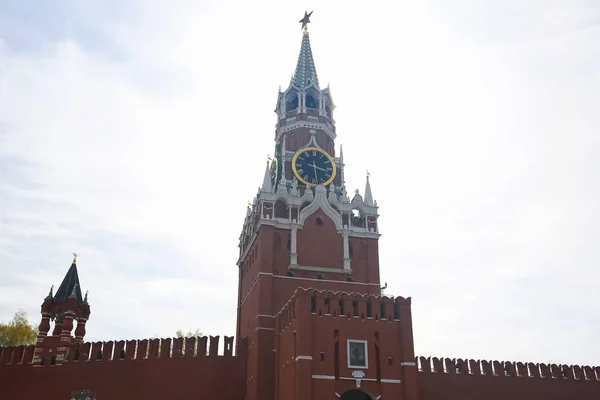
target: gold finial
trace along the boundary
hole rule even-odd
[[[268,160],[268,161],[272,161],[273,160],[271,156],[269,155],[267,156]]]
[[[252,204],[249,200],[247,203],[248,208],[249,208],[253,205]]]
[[[370,173],[368,169],[366,172],[367,173],[367,177],[370,176]]]
[[[76,253],[72,253],[74,258],[73,260],[73,264],[76,264],[77,255]]]

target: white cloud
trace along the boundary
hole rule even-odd
[[[524,4],[520,2],[462,2],[449,9],[445,2],[380,3],[367,9],[360,3],[319,3],[310,28],[313,50],[321,83],[330,82],[337,108],[338,144],[343,143],[350,188],[364,188],[364,170],[370,169],[374,195],[381,207],[380,263],[389,293],[412,297],[417,353],[440,355],[593,364],[600,354],[590,351],[600,326],[591,305],[598,303],[599,210],[597,112],[600,60],[595,49],[600,31],[593,25],[598,7],[587,2]],[[72,28],[61,30],[14,17],[0,38],[0,184],[0,261],[5,279],[0,285],[0,321],[21,306],[37,319],[38,307],[51,284],[59,285],[73,250],[80,254],[80,275],[84,289],[89,289],[92,308],[88,337],[95,339],[172,335],[178,328],[232,334],[235,330],[237,239],[247,203],[261,182],[265,159],[273,147],[275,94],[292,75],[300,43],[299,11],[277,2],[259,7],[249,3],[174,2],[170,7],[148,1],[126,5],[96,4],[58,10]],[[28,42],[19,26],[40,26]]]

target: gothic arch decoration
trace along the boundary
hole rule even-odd
[[[364,299],[372,299],[376,300],[382,297],[377,295],[368,293],[359,293],[351,291],[334,291],[330,289],[323,289],[323,290],[311,288],[298,287],[294,292],[294,296],[295,296],[301,293],[308,293],[314,296],[321,296],[338,295],[351,297],[355,299],[361,298]],[[395,297],[385,297],[392,299],[400,299],[406,301],[404,297],[399,296]]]
[[[361,214],[364,214],[366,210],[365,209],[365,204],[363,199],[361,195],[357,193],[356,193],[351,202],[352,207],[353,209],[357,209]]]
[[[286,108],[286,112],[292,111],[298,109],[300,105],[299,100],[298,91],[294,89],[290,88],[284,95],[285,106]]]
[[[309,88],[311,89],[306,90],[305,97],[306,108],[313,109],[318,109],[319,107],[319,98],[320,96],[319,91],[313,88]]]
[[[311,204],[311,202],[309,201],[305,201],[301,204],[300,208],[300,212],[301,212]]]
[[[298,222],[303,225],[307,218],[314,213],[320,208],[328,217],[332,219],[338,231],[342,229],[342,220],[341,216],[329,203],[327,199],[327,191],[325,187],[321,185],[315,186],[315,198],[308,206],[301,210]]]
[[[274,193],[274,197],[270,197],[272,198],[274,203],[279,202],[277,201],[282,201],[286,204],[286,208],[290,206],[289,199],[289,195],[287,189],[287,185],[282,182],[278,185],[278,190]]]

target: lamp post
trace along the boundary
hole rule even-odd
[[[72,391],[70,400],[98,400],[97,394],[91,391],[87,390],[83,390],[81,391]]]

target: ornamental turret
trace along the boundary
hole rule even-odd
[[[34,355],[34,364],[41,365],[48,363],[52,365],[59,364],[66,360],[69,349],[74,345],[82,344],[86,332],[85,327],[91,313],[87,293],[83,297],[77,269],[76,254],[71,265],[55,294],[52,286],[41,307],[42,316]],[[51,322],[54,322],[54,329],[50,335]],[[75,326],[74,337],[72,331]]]

